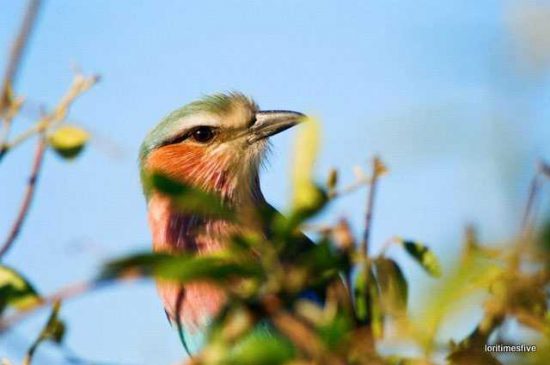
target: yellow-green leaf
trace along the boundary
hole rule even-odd
[[[36,291],[28,281],[16,271],[4,265],[0,265],[0,313],[6,306],[12,306],[18,309],[24,309],[35,305],[40,301],[40,297]]]
[[[381,303],[380,290],[378,286],[374,276],[371,269],[370,278],[371,280],[368,281],[369,307],[369,315],[372,332],[375,338],[382,338],[384,331],[384,315]]]
[[[313,170],[319,146],[320,125],[315,119],[308,118],[303,124],[298,133],[294,155],[293,174],[293,210],[296,212],[304,212],[315,211],[323,204],[326,199],[325,195],[321,189],[313,182]]]
[[[262,332],[261,328],[243,338],[233,346],[227,357],[222,363],[245,365],[253,365],[257,364],[270,365],[279,365],[288,364],[295,355],[295,348],[292,343],[285,338],[274,333],[267,335]]]
[[[400,268],[396,262],[391,259],[385,258],[379,258],[374,261],[374,267],[380,288],[380,292],[381,302],[384,312],[393,315],[399,315],[406,312],[408,295],[408,289],[407,282]]]
[[[366,320],[368,317],[368,287],[367,285],[368,281],[372,279],[370,276],[370,272],[366,266],[359,271],[355,280],[354,291],[355,309],[357,318],[362,321]]]
[[[411,241],[403,241],[404,248],[409,254],[412,257],[423,267],[426,272],[435,277],[440,277],[442,273],[441,267],[438,259],[436,255],[426,246],[420,243]]]
[[[355,280],[354,291],[355,309],[357,318],[362,322],[370,324],[372,329],[373,335],[379,339],[383,333],[383,316],[382,309],[380,305],[380,294],[374,273],[371,266],[367,264],[360,269]]]
[[[59,345],[63,340],[65,334],[66,328],[64,322],[59,319],[59,313],[61,306],[61,301],[56,301],[53,306],[49,317],[45,325],[36,339],[32,344],[27,352],[27,356],[24,362],[26,364],[30,364],[34,354],[39,346],[45,341],[51,341]]]
[[[82,128],[70,125],[65,125],[55,130],[48,138],[48,141],[51,147],[62,157],[67,159],[71,159],[77,156],[84,148],[89,138],[89,133]]]

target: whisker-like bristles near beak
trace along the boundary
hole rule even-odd
[[[253,143],[281,132],[294,126],[305,119],[306,115],[298,112],[290,111],[260,111],[256,113],[256,121],[249,129],[248,143]]]

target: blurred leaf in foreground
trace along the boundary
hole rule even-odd
[[[432,276],[436,277],[440,277],[442,273],[441,267],[438,259],[436,255],[426,246],[422,244],[417,242],[409,241],[406,240],[402,242],[407,253],[417,261],[424,269],[427,272]]]
[[[407,309],[408,289],[407,282],[400,268],[396,262],[390,259],[384,258],[379,258],[374,261],[374,267],[381,294],[381,301],[384,312],[389,314],[396,315],[405,314]]]
[[[357,317],[361,323],[370,324],[372,328],[372,332],[376,338],[380,338],[383,333],[383,315],[380,300],[380,294],[373,269],[371,265],[364,265],[357,274],[354,287],[354,294],[356,313]]]
[[[62,157],[66,159],[72,159],[79,155],[85,146],[89,138],[89,133],[82,128],[70,125],[64,125],[55,130],[52,134],[48,136],[48,142],[53,149]]]
[[[51,341],[55,343],[60,344],[63,340],[65,333],[66,328],[64,323],[59,318],[59,313],[61,306],[61,301],[56,301],[53,306],[52,311],[45,325],[37,338],[33,343],[27,352],[26,356],[24,360],[23,365],[28,365],[32,362],[32,358],[38,347],[42,342],[47,341]]]
[[[215,282],[225,282],[236,277],[245,278],[261,277],[262,273],[261,268],[258,263],[252,262],[238,262],[235,260],[224,257],[220,254],[199,256],[185,255],[174,255],[162,253],[146,253],[144,254],[137,254],[111,262],[104,266],[103,270],[100,276],[100,280],[111,279],[122,277],[135,275],[140,276],[151,276],[171,280],[176,280],[180,283],[184,283],[199,280],[207,280]]]
[[[293,182],[294,189],[292,203],[294,212],[308,215],[320,209],[324,204],[327,198],[325,192],[313,182],[313,170],[319,146],[319,141],[320,127],[318,121],[309,117],[303,124],[302,128],[299,130],[296,142],[294,157],[294,163],[292,168]]]
[[[295,348],[290,341],[277,335],[271,334],[260,334],[253,332],[238,343],[230,353],[229,360],[229,364],[242,365],[253,365],[257,364],[268,365],[274,365],[285,364],[294,357]]]
[[[172,201],[182,213],[197,214],[203,217],[212,217],[230,220],[234,218],[235,214],[231,208],[224,204],[219,196],[184,184],[173,179],[163,174],[157,173],[152,173],[146,180],[147,190],[152,189],[171,197]]]
[[[0,315],[6,307],[11,306],[18,309],[23,309],[31,307],[40,301],[39,295],[30,283],[22,276],[14,270],[4,265],[0,265]]]

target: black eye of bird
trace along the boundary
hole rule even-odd
[[[212,127],[202,126],[197,128],[191,133],[191,137],[197,142],[201,143],[205,143],[209,142],[213,139],[215,135],[215,132]]]

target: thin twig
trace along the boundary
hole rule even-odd
[[[27,351],[27,352],[23,361],[23,365],[31,365],[36,351],[41,344],[51,336],[50,332],[52,327],[55,323],[59,321],[58,318],[59,311],[61,307],[61,301],[55,301],[53,305],[52,311],[44,327],[38,336],[33,342]]]
[[[337,190],[333,191],[330,195],[330,199],[334,199],[343,195],[346,195],[350,193],[354,192],[359,189],[370,184],[372,180],[370,177],[360,177],[355,181],[351,184],[339,190]]]
[[[541,159],[538,163],[536,172],[531,181],[527,200],[522,219],[521,226],[520,237],[524,240],[526,239],[529,233],[535,219],[535,205],[537,202],[538,196],[545,179],[550,179],[550,166]]]
[[[25,192],[18,214],[9,231],[6,239],[0,249],[0,260],[5,255],[12,246],[16,239],[26,218],[34,196],[35,189],[43,161],[45,151],[47,146],[45,136],[41,135],[38,141],[33,161],[30,175]]]
[[[373,218],[374,202],[375,201],[377,184],[380,173],[380,166],[382,166],[382,163],[378,156],[375,156],[373,160],[372,169],[371,182],[367,202],[367,209],[365,217],[365,227],[363,236],[360,247],[360,252],[365,256],[363,257],[368,257],[369,246],[369,242]]]
[[[545,178],[548,178],[549,167],[542,159],[538,164],[536,172],[531,181],[527,201],[524,209],[517,243],[514,252],[510,257],[509,264],[511,269],[514,270],[518,268],[521,260],[522,255],[527,251],[525,249],[531,240],[532,228],[536,220],[536,211],[535,206],[540,199],[539,194],[540,190]]]
[[[70,299],[99,288],[106,284],[111,282],[104,281],[100,282],[92,281],[85,281],[71,284],[46,297],[41,298],[39,302],[32,306],[19,311],[10,316],[7,316],[0,320],[0,334],[11,327],[16,323],[26,318],[31,314],[42,308],[49,306],[58,301],[64,301]]]
[[[541,184],[540,177],[540,173],[541,172],[537,171],[531,180],[528,197],[524,211],[521,226],[521,234],[524,239],[530,227],[531,226],[530,222],[532,221],[533,209],[539,189]]]
[[[535,218],[533,215],[535,214],[535,207],[540,189],[544,181],[545,180],[550,179],[550,165],[541,159],[538,163],[536,172],[531,182],[529,192],[528,198],[524,212],[522,220],[521,231],[522,236],[525,237],[530,229],[531,224]]]
[[[78,353],[65,343],[61,343],[56,345],[54,349],[64,360],[64,363],[75,365],[135,365],[134,363],[130,363],[126,364],[118,362],[112,362],[98,361],[87,359],[79,355]],[[17,341],[17,344],[22,344],[18,346],[29,343],[27,336],[17,332],[16,330],[10,330],[10,339]],[[41,357],[43,359],[43,363],[53,363],[52,356],[45,357],[44,353]],[[7,365],[2,362],[3,358],[0,362],[0,365]]]
[[[0,115],[3,113],[9,101],[10,90],[17,75],[21,61],[23,55],[27,45],[41,4],[41,0],[29,0],[26,11],[17,36],[12,45],[9,58],[6,67],[0,92]]]
[[[50,129],[54,128],[64,121],[65,121],[71,106],[75,99],[88,90],[100,80],[99,75],[93,75],[88,77],[78,74],[77,74],[68,90],[63,96],[52,112],[47,114],[26,130],[22,132],[11,141],[3,145],[4,153],[19,145],[36,134],[41,133],[47,133]]]

